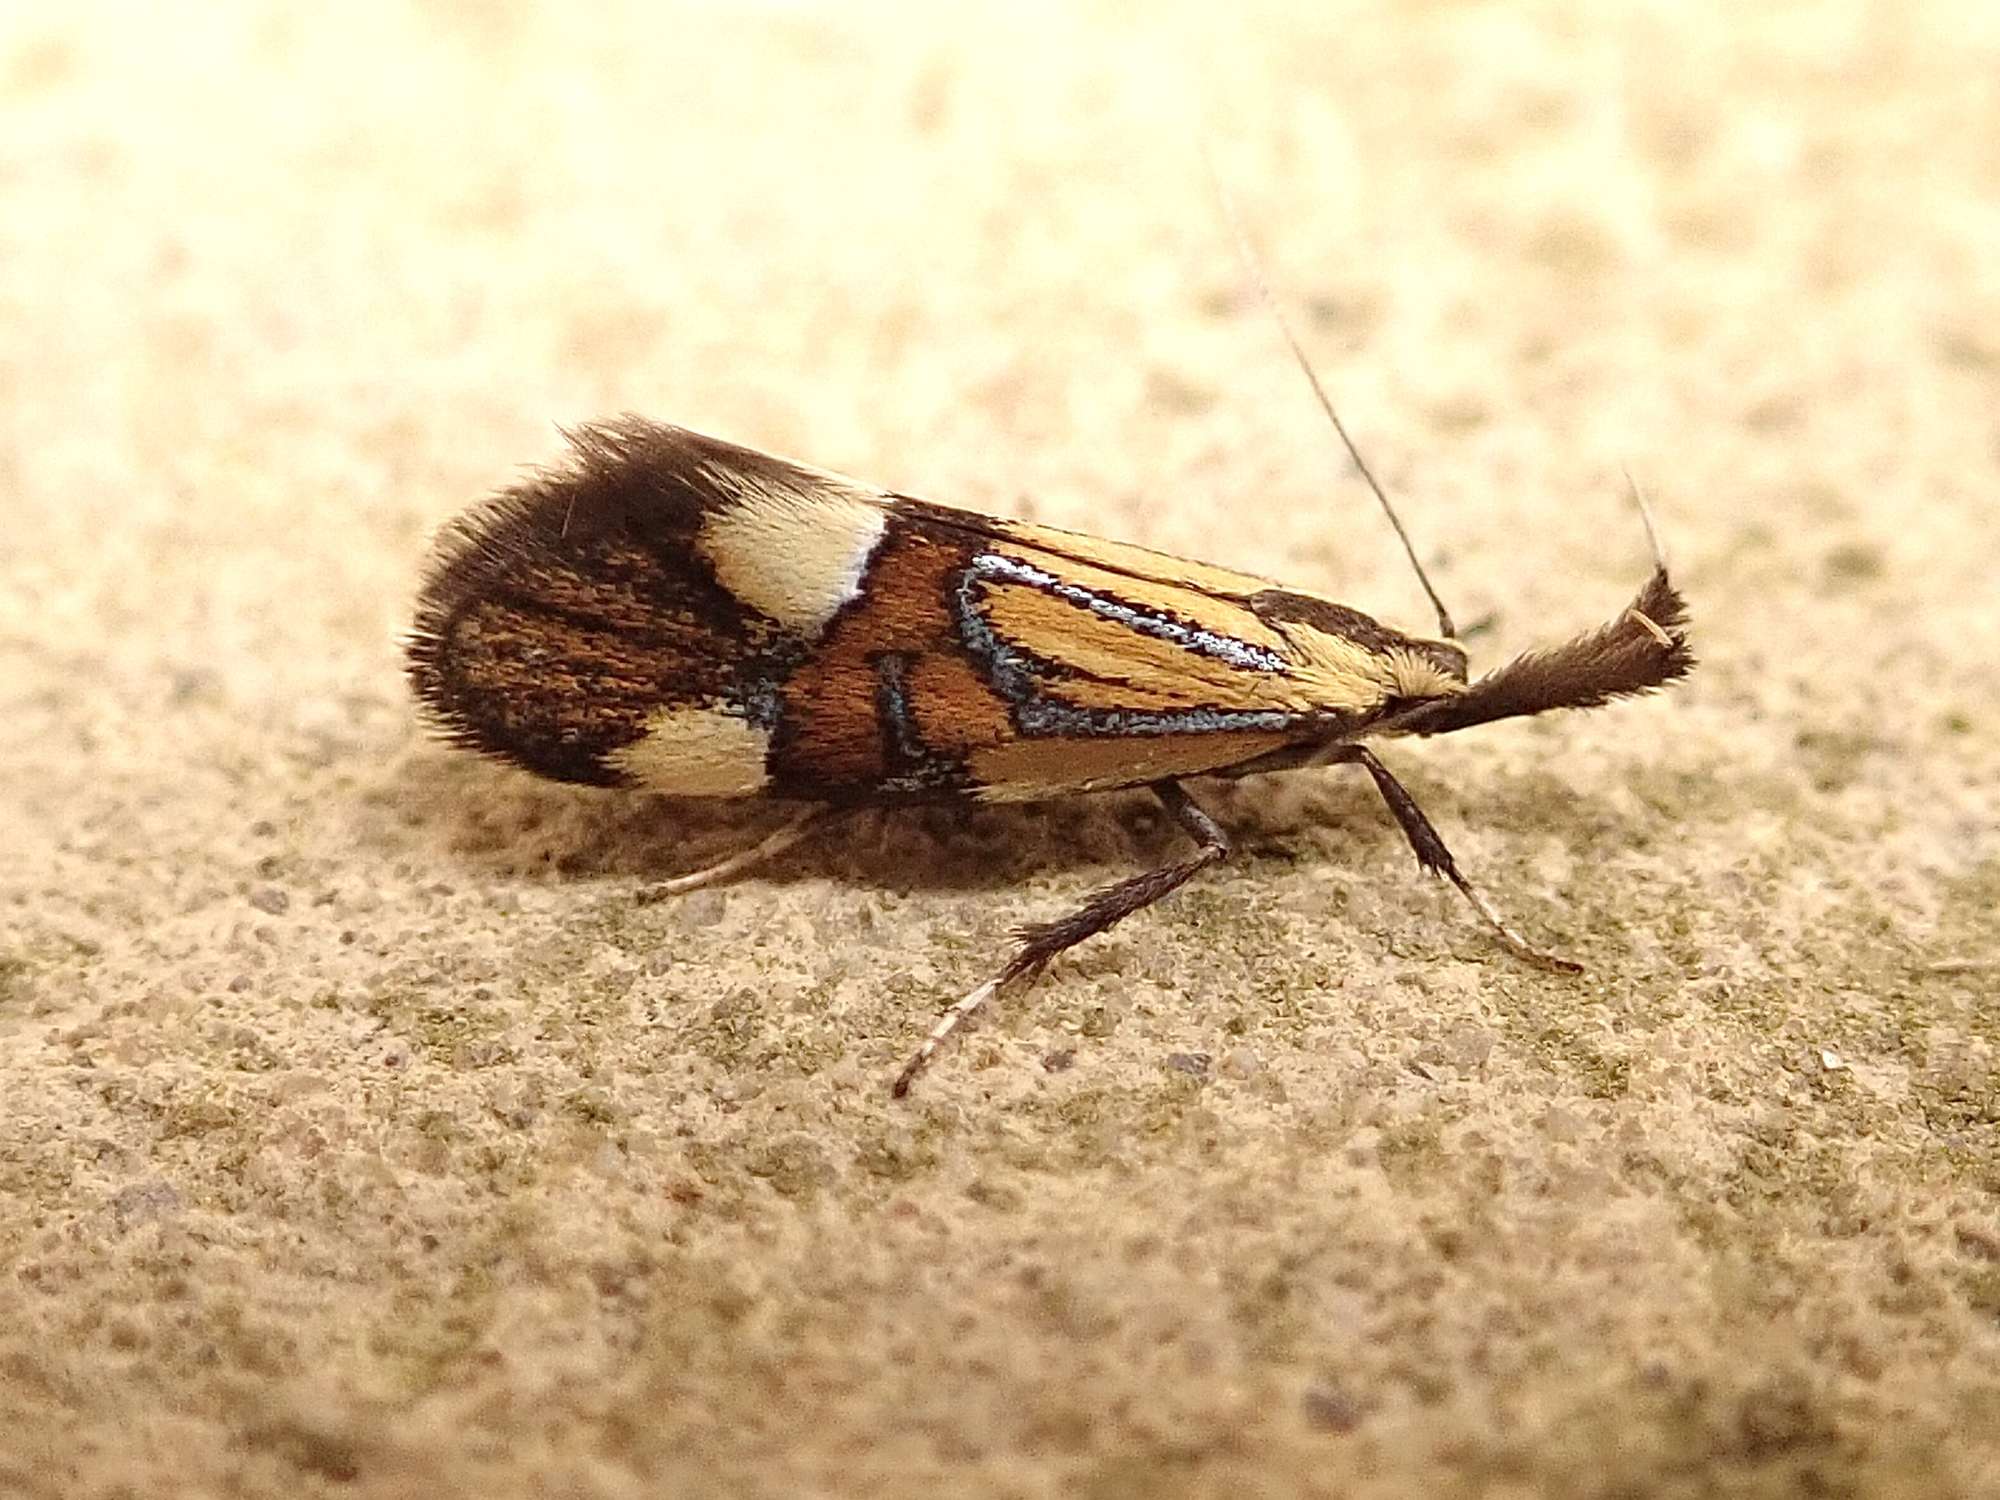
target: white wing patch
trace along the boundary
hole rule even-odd
[[[888,511],[881,498],[833,475],[802,474],[799,486],[710,463],[702,466],[705,479],[734,502],[718,507],[703,520],[697,544],[719,583],[740,601],[790,629],[813,639],[843,605],[858,595],[867,565],[887,526]]]
[[[715,708],[677,707],[660,710],[649,719],[645,736],[605,757],[610,765],[652,791],[680,796],[741,797],[757,794],[769,780],[765,762],[771,736],[740,716]]]

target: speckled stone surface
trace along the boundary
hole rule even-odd
[[[2000,1486],[2000,696],[1993,688],[2000,503],[2000,13],[1989,6],[1258,5],[1238,21],[1138,4],[927,11],[893,6],[362,4],[334,11],[226,2],[162,12],[103,2],[22,14],[0,32],[0,1491],[33,1496],[1978,1495]],[[1497,904],[1590,971],[1566,980],[1515,965],[1413,863],[1362,777],[1322,772],[1207,792],[1242,855],[1014,996],[898,1106],[884,1084],[942,1004],[982,977],[1006,933],[1177,847],[1146,798],[863,822],[731,888],[648,905],[645,883],[740,846],[770,818],[545,786],[427,743],[400,682],[396,640],[431,530],[559,445],[553,426],[631,408],[922,493],[1266,571],[1419,628],[1423,603],[1241,276],[1200,165],[1206,135],[1321,368],[1486,661],[1608,616],[1647,567],[1622,470],[1654,496],[1694,612],[1699,674],[1668,699],[1385,750]]]

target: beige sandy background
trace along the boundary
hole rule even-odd
[[[2000,12],[1988,5],[1258,6],[1238,23],[1145,5],[928,10],[803,4],[557,7],[435,3],[16,10],[0,37],[0,1493],[87,1495],[1951,1495],[2000,1487],[2000,761],[1993,572],[2000,522]],[[1200,167],[1205,131],[1321,366],[1488,661],[1615,611],[1647,567],[1622,468],[1653,491],[1694,609],[1703,668],[1669,699],[1389,750],[1464,862],[1525,928],[1590,965],[1577,981],[1522,969],[1415,867],[1363,778],[1323,772],[1210,793],[1243,856],[1017,995],[899,1106],[883,1084],[943,1002],[984,975],[1006,932],[1178,847],[1146,799],[862,823],[731,889],[644,905],[645,883],[735,848],[769,819],[548,786],[427,743],[401,686],[396,642],[429,532],[457,508],[559,451],[554,425],[633,408],[948,500],[1092,529],[1270,572],[1420,628],[1423,603],[1244,284]]]

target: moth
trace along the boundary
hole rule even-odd
[[[1538,965],[1575,969],[1517,934],[1462,873],[1435,827],[1364,740],[1442,734],[1509,717],[1599,705],[1668,684],[1691,669],[1683,603],[1661,560],[1631,605],[1606,624],[1474,679],[1442,605],[1436,636],[1407,635],[1339,602],[1244,572],[1065,530],[929,503],[704,435],[630,416],[569,431],[567,457],[448,524],[422,587],[406,663],[417,697],[449,740],[555,780],[695,797],[788,799],[806,809],[752,849],[660,886],[672,893],[739,873],[852,810],[921,804],[1022,802],[1125,788],[1150,788],[1194,845],[1187,855],[1102,889],[1069,913],[1018,930],[1007,962],[943,1014],[892,1084],[899,1097],[954,1029],[1005,987],[1036,975],[1058,954],[1158,901],[1231,853],[1228,835],[1185,789],[1186,780],[1353,764],[1370,776],[1424,870],[1451,880],[1508,950]]]

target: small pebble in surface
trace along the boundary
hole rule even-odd
[[[1301,1396],[1302,1411],[1308,1424],[1319,1431],[1342,1433],[1351,1432],[1360,1424],[1364,1413],[1360,1403],[1346,1392],[1322,1385],[1312,1385]]]
[[[1246,1080],[1255,1076],[1262,1070],[1261,1060],[1253,1048],[1239,1047],[1230,1051],[1222,1061],[1221,1070],[1226,1076],[1238,1080]]]

